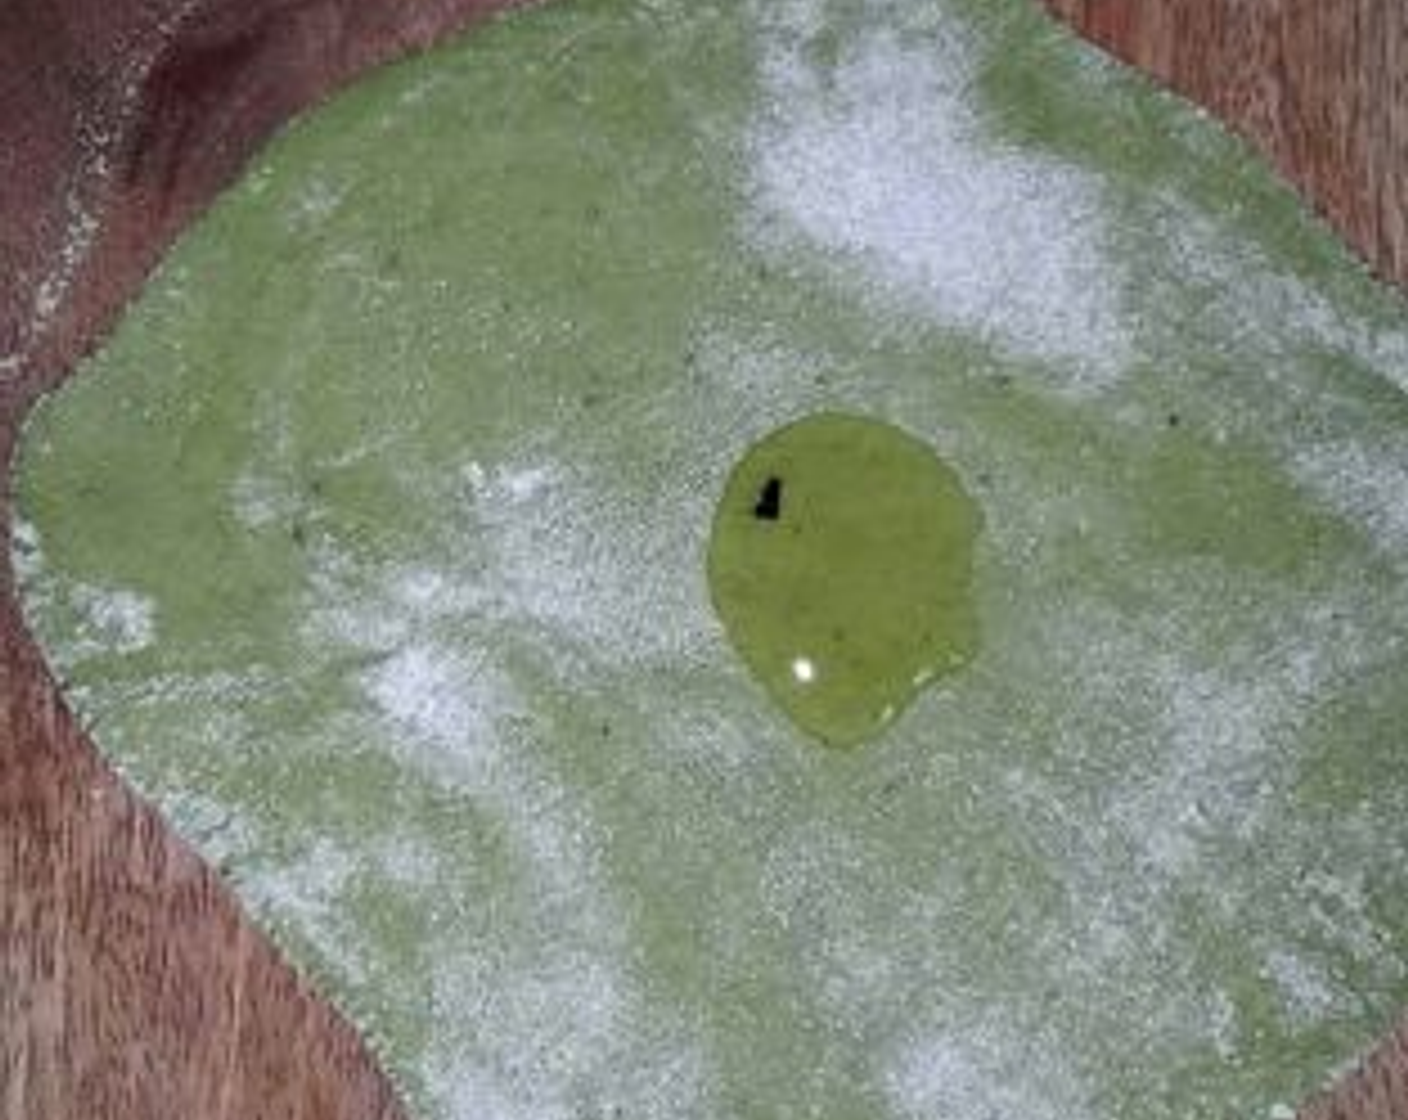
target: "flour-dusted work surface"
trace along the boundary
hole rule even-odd
[[[1281,1114],[1388,1027],[1408,996],[1403,728],[1408,712],[1408,523],[1400,497],[1408,472],[1408,318],[1239,146],[1011,3],[632,5],[592,2],[514,15],[458,46],[378,76],[292,130],[181,246],[103,354],[35,417],[23,453],[16,552],[30,618],[106,751],[227,874],[263,921],[365,1028],[423,1116],[1162,1117]],[[924,691],[874,743],[839,753],[799,733],[738,661],[710,604],[704,561],[712,516],[734,462],[768,433],[803,415],[840,411],[884,420],[931,444],[982,510],[971,575],[980,642],[970,664]]]

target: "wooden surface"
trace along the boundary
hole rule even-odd
[[[229,1117],[401,1117],[400,1111],[351,1029],[308,992],[248,925],[217,881],[147,808],[133,802],[88,748],[9,624],[0,640],[0,687],[4,694],[0,746],[0,1112],[8,1120],[199,1120]]]
[[[0,1117],[4,1120],[236,1120],[400,1117],[392,1094],[350,1028],[293,976],[208,870],[114,777],[67,713],[19,623],[7,562],[0,565]],[[36,394],[55,383],[101,335],[179,228],[236,172],[257,141],[290,112],[372,62],[425,43],[499,0],[0,0],[0,452],[8,465],[17,423]],[[1408,108],[1405,0],[1046,0],[1109,45],[1217,109],[1259,142],[1384,273],[1408,281],[1405,125]],[[1318,1120],[1408,1119],[1408,1033],[1400,1033],[1305,1116]],[[8,466],[0,466],[0,495],[8,495]]]
[[[1208,108],[1253,142],[1382,276],[1408,286],[1408,0],[1042,0],[1096,42]]]

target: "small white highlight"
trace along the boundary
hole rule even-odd
[[[792,669],[793,675],[797,682],[804,684],[814,683],[817,674],[814,662],[804,657],[799,657],[792,662]]]

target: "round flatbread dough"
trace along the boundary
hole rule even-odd
[[[36,416],[24,447],[17,546],[29,618],[109,756],[229,875],[247,904],[361,1025],[422,1116],[438,1118],[767,1117],[1131,1120],[1272,1115],[1372,1040],[1408,1000],[1408,664],[1407,317],[1237,143],[1054,31],[1024,0],[679,4],[592,0],[517,13],[450,47],[377,75],[292,128],[176,250],[108,346]],[[815,412],[858,413],[921,435],[951,465],[984,513],[971,579],[981,650],[863,750],[818,750],[740,664],[710,603],[705,558],[714,507],[739,456],[777,427]]]

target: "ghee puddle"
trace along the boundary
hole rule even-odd
[[[979,631],[971,591],[972,550],[982,517],[957,475],[926,443],[887,423],[850,415],[823,413],[789,424],[752,446],[731,471],[714,519],[708,555],[708,575],[713,603],[738,654],[772,697],[802,731],[830,746],[854,746],[873,738],[886,728],[929,682],[966,665],[976,652]]]

